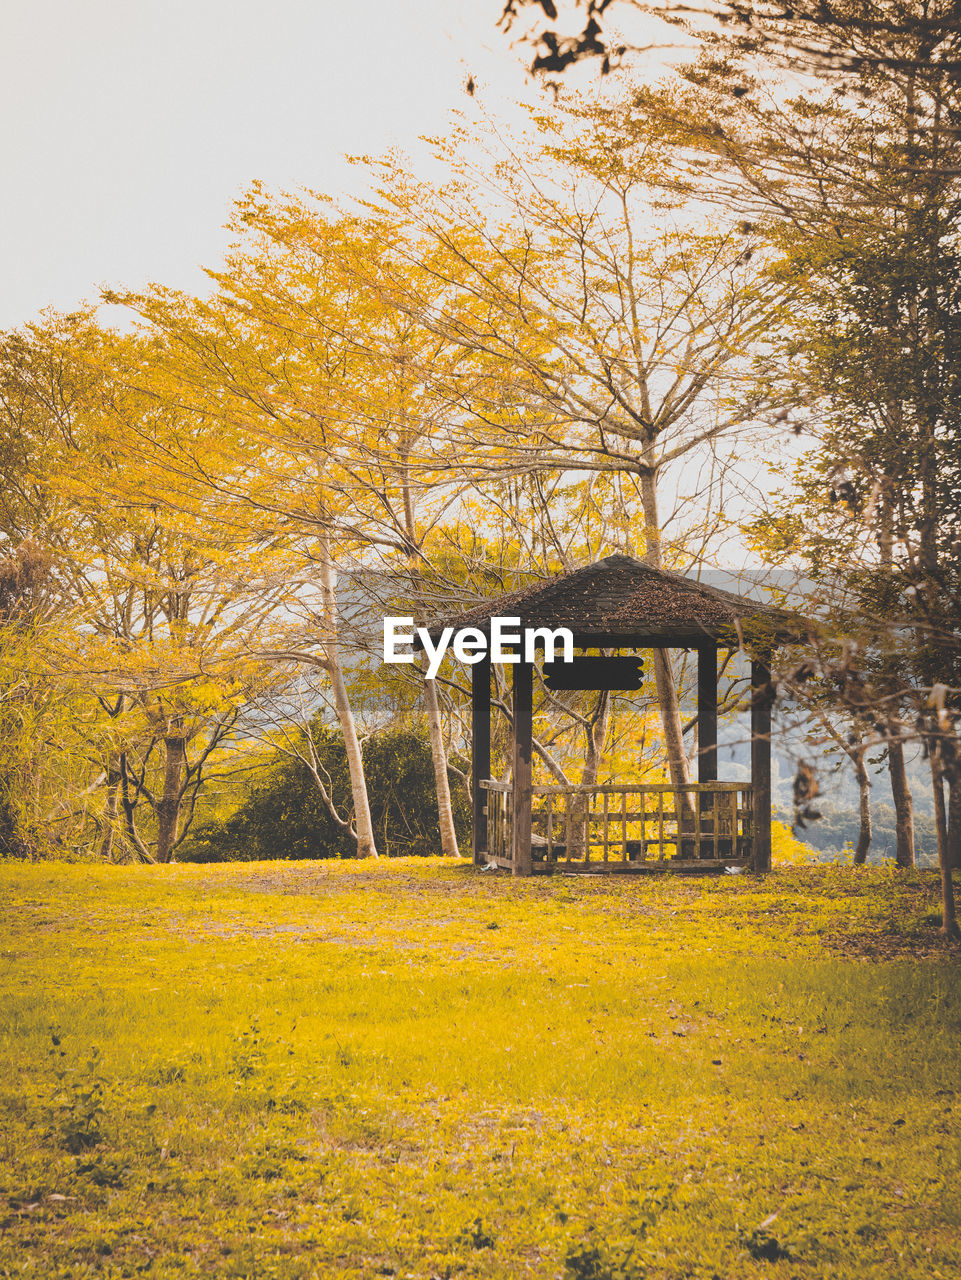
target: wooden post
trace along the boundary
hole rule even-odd
[[[513,668],[512,690],[513,698],[513,815],[512,848],[513,874],[519,876],[532,875],[531,827],[532,809],[532,728],[533,665],[519,661]]]
[[[491,665],[489,655],[485,655],[481,660],[473,665],[471,674],[472,738],[471,772],[473,813],[472,848],[474,865],[483,865],[488,853],[488,816],[487,809],[490,793],[480,787],[481,780],[490,780],[491,758],[491,700],[490,687]]]
[[[718,776],[717,732],[718,728],[718,658],[716,642],[711,641],[699,645],[697,651],[697,723],[698,745],[698,781],[702,783],[716,781]]]
[[[771,870],[771,709],[773,694],[770,678],[770,656],[763,653],[752,660],[751,669],[752,694],[751,703],[751,770],[753,797],[753,868],[757,873]]]

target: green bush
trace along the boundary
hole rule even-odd
[[[280,756],[260,774],[240,808],[226,820],[203,823],[192,831],[178,851],[178,860],[190,862],[323,859],[354,856],[354,842],[334,822],[307,765],[296,759]],[[363,745],[363,757],[378,852],[388,856],[437,856],[441,847],[432,758],[425,728],[395,728],[372,735]],[[328,781],[326,785],[341,816],[351,814],[351,793],[343,738],[340,732],[316,721],[310,726],[317,754]],[[459,841],[470,839],[470,809],[464,789],[454,787],[454,817]]]

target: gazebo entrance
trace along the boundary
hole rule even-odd
[[[570,628],[578,649],[631,651],[676,648],[697,651],[697,782],[653,785],[534,786],[532,765],[534,664],[522,660],[512,664],[510,781],[498,782],[491,777],[491,665],[488,655],[472,666],[472,755],[473,855],[475,865],[498,865],[520,876],[563,870],[596,873],[640,873],[658,870],[716,870],[730,866],[769,871],[771,851],[771,656],[776,646],[796,637],[786,613],[652,567],[626,556],[613,555],[592,565],[488,602],[429,628],[433,637],[445,626],[475,627],[489,635],[492,617],[520,618],[522,627]],[[718,782],[718,650],[740,648],[751,653],[751,782]],[[597,669],[617,660],[601,658]],[[599,687],[638,687],[622,683]]]

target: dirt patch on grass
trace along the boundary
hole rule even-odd
[[[829,952],[846,958],[872,961],[940,959],[961,965],[961,944],[946,940],[935,923],[909,932],[891,928],[822,936],[822,942]]]

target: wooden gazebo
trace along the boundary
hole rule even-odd
[[[771,656],[776,646],[797,637],[787,613],[618,554],[536,585],[485,602],[428,628],[435,642],[444,627],[473,627],[490,636],[492,617],[520,618],[520,628],[569,628],[580,652],[680,648],[697,653],[697,782],[679,785],[598,785],[587,787],[532,786],[532,755],[534,663],[522,660],[512,664],[511,778],[507,783],[491,779],[491,664],[489,654],[472,665],[472,751],[473,857],[476,865],[497,865],[522,876],[559,869],[598,872],[641,872],[659,869],[706,870],[732,866],[768,871],[771,857]],[[725,783],[717,781],[718,651],[745,648],[751,656],[751,783]],[[567,687],[637,688],[624,673],[626,659],[594,658],[595,674],[610,664],[612,678],[581,686],[562,675],[560,659],[544,669],[567,680]]]

